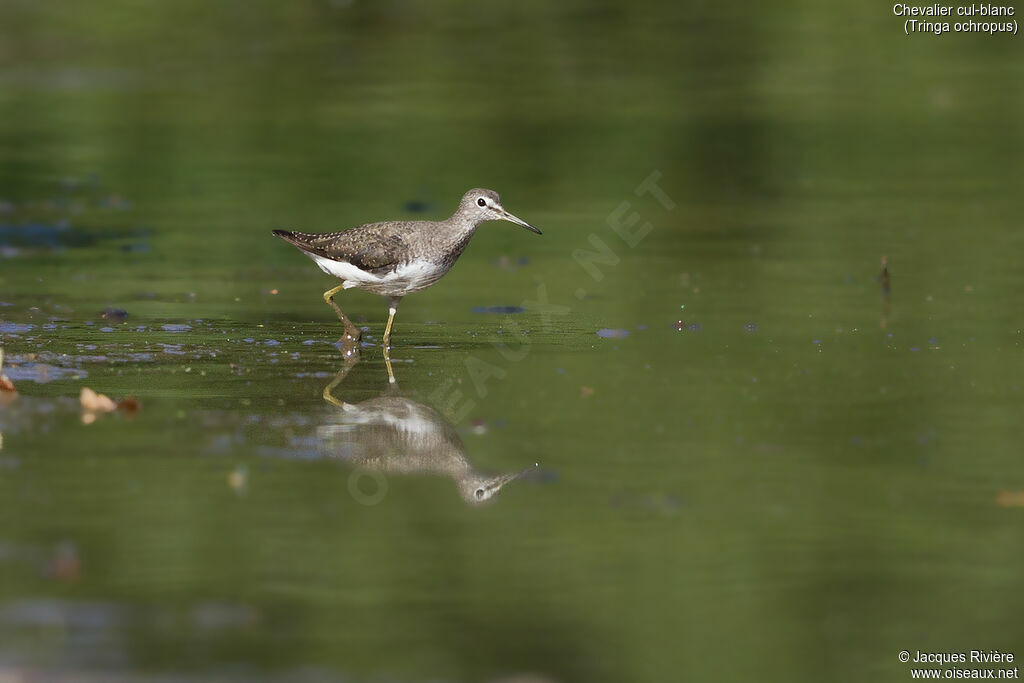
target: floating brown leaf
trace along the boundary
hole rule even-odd
[[[13,383],[2,371],[4,353],[2,348],[0,348],[0,394],[8,393],[10,394],[17,393]]]
[[[997,494],[996,503],[1002,507],[1024,507],[1024,491],[1001,491]]]
[[[84,386],[80,393],[80,402],[84,411],[95,413],[105,413],[112,412],[117,409],[117,404],[107,396],[103,394],[99,394],[90,388]]]

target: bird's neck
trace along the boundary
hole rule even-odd
[[[460,245],[465,246],[483,221],[457,212],[455,215],[440,224],[441,228],[447,239],[453,245]]]
[[[472,234],[485,220],[479,213],[469,211],[465,212],[460,209],[455,212],[450,218],[444,221],[455,231]]]

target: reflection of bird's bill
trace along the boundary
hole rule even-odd
[[[518,472],[495,476],[488,484],[488,488],[492,490],[498,490],[506,484],[527,474],[534,470],[536,466],[531,467]]]
[[[542,234],[540,230],[505,210],[503,210],[503,218],[507,221],[521,226],[539,235]]]

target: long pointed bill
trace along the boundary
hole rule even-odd
[[[503,210],[503,219],[507,221],[521,226],[539,235],[542,234],[540,230],[519,218],[508,212]]]

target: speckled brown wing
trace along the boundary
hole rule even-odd
[[[315,234],[278,230],[273,233],[303,251],[334,260],[347,262],[365,271],[378,274],[394,270],[399,264],[408,259],[409,246],[397,232],[393,223],[377,223],[363,225],[340,232],[323,234]]]

